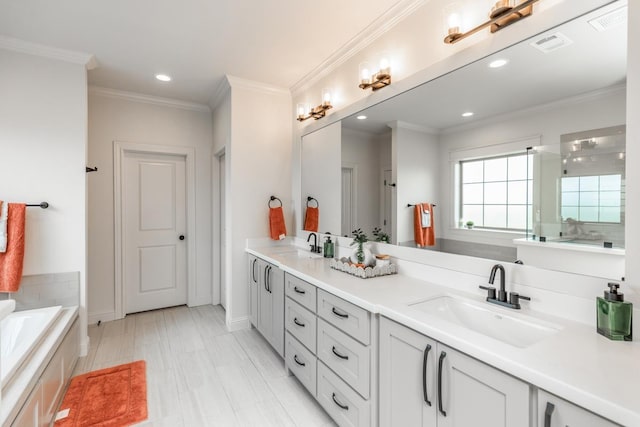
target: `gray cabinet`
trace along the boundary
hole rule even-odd
[[[250,311],[251,322],[281,356],[284,357],[284,272],[276,266],[253,256],[249,256]]]
[[[461,353],[395,322],[382,318],[380,322],[380,422],[382,426],[401,426],[476,427],[529,427],[529,385],[479,361]]]
[[[538,419],[537,427],[614,427],[618,425],[569,402],[542,390],[538,390],[538,407],[537,409]]]

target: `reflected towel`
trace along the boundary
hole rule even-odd
[[[433,212],[433,206],[429,203],[418,203],[414,208],[414,238],[417,247],[431,246],[435,245],[435,232]]]
[[[21,282],[23,269],[25,245],[25,219],[26,208],[25,204],[14,204],[8,204],[7,231],[7,248],[6,253],[0,253],[0,292],[17,292]]]
[[[8,207],[8,203],[0,201],[0,253],[6,252],[7,242],[7,223]]]
[[[319,216],[319,207],[307,207],[306,209],[304,227],[304,231],[318,232]]]
[[[285,238],[286,234],[286,227],[285,223],[283,210],[281,206],[277,207],[270,208],[269,213],[270,237],[274,240],[281,240]]]

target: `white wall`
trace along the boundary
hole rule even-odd
[[[431,203],[440,206],[439,188],[438,184],[441,180],[441,168],[439,164],[438,136],[413,129],[402,123],[395,123],[392,128],[392,151],[395,158],[393,172],[396,193],[395,202],[396,215],[395,228],[397,236],[392,236],[394,243],[411,245],[414,241],[414,209],[407,207],[408,204]],[[434,213],[436,238],[440,238],[439,213],[437,209]]]
[[[85,65],[43,58],[4,50],[0,50],[0,152],[0,199],[9,202],[39,203],[46,200],[50,205],[49,209],[27,208],[26,241],[24,275],[30,275],[80,271],[80,312],[83,352],[87,346],[86,327],[87,323],[86,288],[86,178],[85,173],[87,136],[87,89]]]
[[[227,130],[230,137],[225,148],[227,178],[226,187],[226,218],[227,222],[226,257],[226,286],[227,292],[226,323],[231,330],[250,327],[249,316],[249,291],[245,248],[247,239],[269,236],[268,211],[269,196],[274,195],[282,199],[288,235],[294,235],[292,218],[295,209],[289,196],[291,188],[291,166],[292,162],[290,146],[291,130],[291,99],[288,91],[233,77],[227,76],[231,92],[220,99],[214,110],[214,123],[221,123],[223,131],[219,134],[217,129],[214,152],[218,151]],[[227,128],[227,116],[231,125]]]
[[[211,115],[207,107],[177,103],[150,97],[138,98],[133,94],[91,88],[89,98],[89,165],[98,167],[98,171],[88,175],[88,206],[89,236],[88,245],[89,263],[88,267],[89,313],[91,322],[111,320],[115,316],[114,205],[114,188],[113,141],[171,146],[193,147],[195,151],[196,234],[191,237],[196,239],[196,294],[189,297],[193,305],[208,304],[212,301],[211,189],[211,158],[212,138]]]
[[[300,205],[301,219],[300,228],[303,228],[306,202],[308,196],[314,197],[319,202],[319,232],[329,232],[333,234],[341,235],[341,139],[342,130],[339,122],[304,137],[301,150],[302,173],[301,178],[302,184],[302,201]],[[291,230],[291,235],[296,231]]]

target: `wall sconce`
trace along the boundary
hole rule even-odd
[[[365,90],[370,88],[375,91],[391,84],[391,74],[389,58],[385,55],[383,55],[380,60],[378,70],[373,72],[373,68],[368,62],[364,62],[359,65],[359,74],[360,82],[359,87]]]
[[[461,32],[460,21],[461,23],[461,12],[455,7],[445,11],[447,23],[447,35],[443,41],[448,44],[453,44],[490,26],[490,31],[494,33],[532,14],[533,12],[533,4],[540,0],[498,0],[492,8],[489,15],[489,20],[478,26],[466,32]]]
[[[316,107],[312,108],[310,104],[298,103],[296,108],[298,121],[304,121],[310,118],[317,120],[325,116],[327,110],[332,108],[332,93],[330,89],[326,88],[322,90],[322,103]]]

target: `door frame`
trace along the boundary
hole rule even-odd
[[[357,198],[358,194],[358,167],[357,163],[349,162],[341,162],[341,189],[342,187],[342,169],[346,169],[351,170],[351,208],[351,220],[352,228],[357,226],[358,200]],[[346,232],[350,234],[350,230]],[[343,213],[341,210],[341,214]],[[342,202],[342,196],[341,199]]]
[[[124,246],[122,170],[124,160],[126,153],[159,154],[185,156],[186,189],[187,255],[187,303],[190,307],[196,300],[196,255],[195,198],[195,148],[189,147],[167,146],[117,141],[113,141],[114,167],[114,228],[115,294],[115,319],[121,319],[125,317],[124,306],[126,308],[123,276],[124,272]]]

